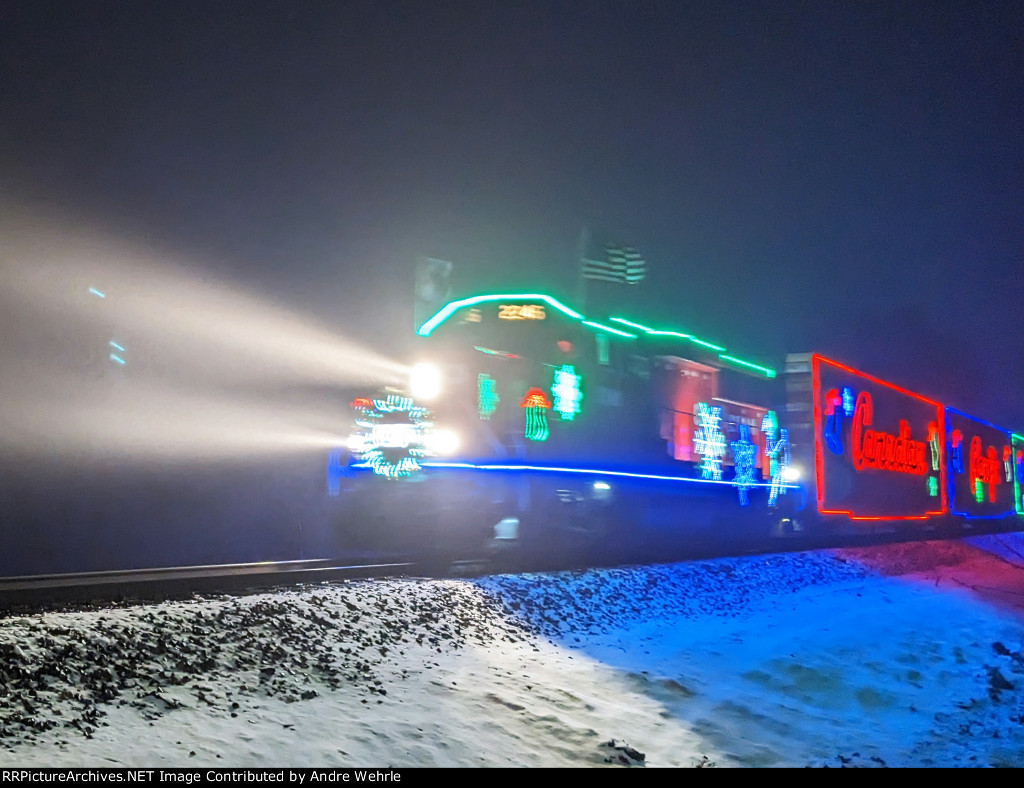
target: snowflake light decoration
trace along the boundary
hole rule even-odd
[[[573,420],[576,414],[580,413],[581,407],[582,393],[580,387],[581,376],[575,373],[573,365],[564,365],[554,371],[554,381],[551,389],[554,402],[554,410],[560,414],[562,420]]]
[[[730,444],[732,451],[735,471],[734,482],[738,490],[740,504],[744,506],[748,505],[748,490],[755,485],[754,475],[756,466],[756,458],[759,447],[750,440],[750,428],[746,425],[740,425],[740,438]]]
[[[389,395],[382,399],[357,398],[352,404],[357,413],[351,449],[359,455],[361,460],[377,474],[392,479],[408,476],[421,468],[419,460],[427,453],[425,445],[426,435],[432,426],[427,408],[415,405],[411,398],[395,395]]]
[[[696,403],[694,419],[699,426],[694,434],[693,443],[694,451],[702,457],[701,469],[703,478],[708,479],[721,480],[722,476],[721,460],[726,450],[726,442],[725,437],[719,428],[722,410],[720,406],[709,407],[705,402]]]
[[[784,494],[787,490],[785,480],[786,472],[791,462],[790,446],[787,429],[778,430],[779,439],[775,439],[775,429],[770,434],[766,432],[766,451],[770,458],[770,466],[772,481],[769,498],[769,507],[776,506],[779,494]]]

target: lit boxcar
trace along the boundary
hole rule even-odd
[[[955,534],[967,530],[996,530],[1019,527],[1019,515],[1023,510],[1020,487],[1024,472],[1024,447],[1018,435],[908,390],[816,354],[792,354],[787,358],[786,375],[789,396],[786,411],[790,423],[795,461],[815,469],[807,480],[809,496],[817,503],[813,515],[804,518],[824,528],[903,528],[907,533],[943,531]]]

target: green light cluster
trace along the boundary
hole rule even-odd
[[[488,421],[495,411],[500,400],[500,398],[496,390],[496,381],[484,372],[478,375],[478,411],[481,419]]]
[[[537,442],[541,442],[546,441],[549,436],[549,430],[547,422],[546,408],[539,406],[530,406],[525,409],[525,420],[524,437],[529,440]]]
[[[580,387],[581,376],[575,373],[573,365],[564,365],[560,368],[555,370],[553,383],[551,389],[553,397],[554,408],[560,415],[562,420],[569,421],[573,420],[575,416],[581,412],[582,393]]]
[[[1017,441],[1024,443],[1024,437],[1016,433],[1012,433],[1012,446],[1014,453],[1013,459],[1014,469],[1014,480],[1015,506],[1016,510],[1019,515],[1024,515],[1024,500],[1022,500],[1021,486],[1021,482],[1016,471],[1016,457],[1015,453],[1020,445]]]

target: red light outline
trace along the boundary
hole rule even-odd
[[[823,363],[912,397],[935,407],[938,414],[938,423],[941,434],[945,434],[944,414],[945,410],[941,403],[829,359],[819,354],[812,354],[812,389],[814,424],[814,444],[818,514],[846,515],[851,520],[862,521],[926,520],[933,516],[945,515],[948,510],[946,487],[946,464],[943,460],[944,446],[940,444],[940,495],[941,509],[937,511],[928,511],[920,515],[880,516],[854,515],[852,510],[832,510],[824,509],[824,467],[821,439],[821,433],[820,378],[819,365]]]

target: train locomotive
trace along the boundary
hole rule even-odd
[[[443,305],[417,329],[422,348],[407,388],[364,393],[352,399],[352,434],[345,448],[332,454],[327,473],[331,493],[344,499],[338,530],[346,546],[431,557],[442,567],[457,559],[527,555],[532,563],[618,563],[771,548],[775,541],[884,530],[910,535],[1017,528],[1023,514],[1024,437],[814,353],[790,354],[781,373],[706,339],[670,326],[652,326],[627,314],[593,320],[549,294],[508,292],[465,297]]]

